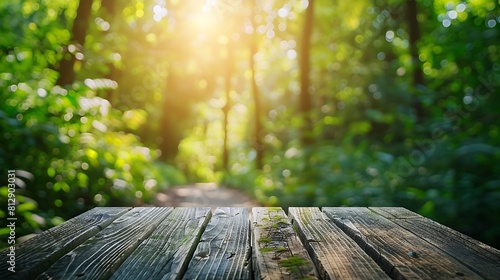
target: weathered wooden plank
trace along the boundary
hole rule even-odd
[[[382,207],[369,209],[389,219],[400,226],[413,233],[442,250],[473,271],[486,279],[500,279],[500,251],[494,248],[429,219],[416,214],[404,208]]]
[[[321,210],[329,217],[348,235],[360,245],[382,268],[388,274],[395,279],[423,279],[454,278],[459,276],[465,279],[483,279],[456,260],[423,239],[397,225],[391,221],[373,212],[365,207],[326,207]]]
[[[250,253],[249,228],[249,221],[248,210],[245,208],[217,208],[214,212],[211,219],[202,235],[193,257],[183,278],[187,280],[198,279],[250,279],[249,261]]]
[[[113,275],[110,279],[180,279],[190,260],[193,254],[203,229],[206,225],[211,216],[210,207],[205,208],[177,208],[165,219],[160,224],[146,240],[140,244]]]
[[[422,218],[424,217],[403,207],[369,207],[370,209],[379,214],[385,217],[390,218],[405,219],[418,218]]]
[[[146,238],[150,235],[157,226],[173,209],[169,207],[159,207],[153,208],[142,207],[133,209],[116,220],[110,225],[90,239],[67,254],[60,259],[46,271],[40,275],[37,279],[98,279],[109,278],[111,275],[137,246]]]
[[[12,273],[7,270],[7,262],[3,261],[0,264],[0,279],[33,279],[38,275],[49,267],[65,254],[73,249],[106,227],[116,219],[131,209],[124,207],[97,207],[71,219],[60,225],[47,230],[28,240],[16,246],[16,272]],[[7,253],[5,249],[0,254],[5,257]]]
[[[317,279],[314,265],[303,245],[292,227],[291,223],[287,220],[287,216],[281,208],[275,208],[256,207],[252,209],[252,227],[253,231],[252,238],[252,250],[254,279],[266,279],[270,280],[279,279]]]
[[[316,265],[320,277],[324,279],[390,279],[379,266],[349,237],[336,226],[333,223],[329,218],[316,207],[300,208],[289,208],[289,214],[297,228],[298,233]]]

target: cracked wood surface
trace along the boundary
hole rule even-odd
[[[500,251],[403,208],[393,207],[326,207],[321,210],[317,208],[290,208],[288,216],[281,208],[252,208],[252,222],[247,208],[185,208],[160,207],[116,208],[97,207],[41,234],[16,247],[16,274],[7,270],[6,258],[9,248],[0,251],[0,279],[207,279],[443,279],[500,279]]]
[[[268,280],[279,279],[317,279],[316,273],[313,263],[299,238],[293,228],[284,211],[280,208],[256,207],[252,209],[252,217],[253,221],[252,226],[252,253],[253,261],[254,279],[264,279]]]
[[[301,238],[316,265],[321,278],[326,279],[390,279],[379,266],[349,237],[336,226],[332,222],[329,218],[316,207],[307,207],[301,208],[293,207],[289,209],[289,213],[297,227]]]
[[[107,279],[142,241],[149,236],[156,227],[172,210],[172,208],[154,208],[141,207],[133,209],[120,217],[107,227],[72,251],[68,253],[60,259],[45,272],[35,279]]]
[[[247,208],[237,208],[219,207],[214,212],[210,221],[201,237],[193,257],[183,278],[187,280],[196,279],[250,279],[249,259],[250,255],[249,228],[249,216]]]
[[[362,207],[342,208],[344,207],[328,207],[323,209],[326,214],[369,255],[375,260],[388,275],[395,279],[430,279],[464,277],[467,279],[483,279],[454,258],[449,258],[445,252],[424,240],[419,236],[397,225],[388,219],[371,211],[370,209]]]
[[[123,279],[127,278],[132,279],[180,279],[193,253],[202,231],[206,225],[211,215],[210,208],[176,208],[167,218],[163,220],[147,239],[142,242],[113,275],[110,279]]]
[[[130,207],[96,207],[57,226],[43,232],[21,244],[16,246],[16,258],[17,274],[9,273],[7,269],[8,265],[6,261],[0,262],[0,279],[34,279],[38,275],[48,268],[64,255],[94,235],[114,221],[116,219],[131,209]],[[2,258],[6,255],[2,250]]]
[[[414,213],[404,208],[398,207],[374,207],[369,209],[383,216],[406,230],[415,234],[429,243],[442,250],[451,257],[467,267],[485,279],[500,280],[500,251],[494,248],[447,227],[436,222]]]

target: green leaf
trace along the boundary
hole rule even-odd
[[[361,121],[359,122],[355,122],[350,124],[349,128],[349,132],[352,134],[357,135],[363,135],[367,133],[371,130],[372,127],[370,123],[366,121]]]
[[[18,205],[16,210],[19,212],[33,211],[33,210],[37,209],[37,204],[33,202],[26,202]]]

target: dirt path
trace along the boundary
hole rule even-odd
[[[196,184],[170,188],[163,192],[157,194],[154,206],[188,207],[210,207],[214,209],[217,207],[245,207],[249,208],[254,207],[261,206],[258,202],[252,199],[241,190],[220,187],[214,183],[200,183]]]

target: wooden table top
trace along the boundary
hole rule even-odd
[[[391,207],[328,207],[288,208],[288,215],[280,208],[218,208],[213,211],[209,208],[132,207],[99,207],[86,212],[15,247],[15,272],[8,271],[8,249],[1,251],[0,279],[228,279],[447,279],[451,278],[468,279],[500,279],[500,251],[403,208]]]

